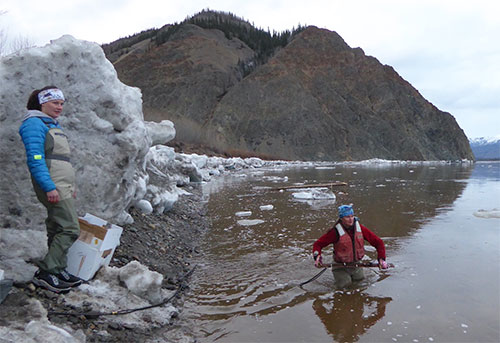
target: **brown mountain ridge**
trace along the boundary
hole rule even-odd
[[[361,160],[375,158],[406,160],[449,160],[474,159],[466,136],[451,114],[441,111],[429,102],[391,67],[380,63],[376,58],[365,55],[361,48],[350,48],[337,33],[312,26],[280,34],[265,32],[230,14],[209,11],[203,12],[180,24],[168,25],[158,30],[149,30],[128,38],[128,45],[123,39],[103,47],[109,59],[113,62],[119,77],[126,84],[142,89],[145,119],[159,121],[165,119],[173,121],[177,130],[176,142],[202,144],[223,151],[240,151],[246,155],[267,156],[291,160]]]

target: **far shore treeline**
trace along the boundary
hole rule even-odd
[[[183,25],[190,24],[196,25],[205,29],[217,29],[223,32],[227,39],[238,38],[256,52],[255,61],[255,66],[265,63],[273,54],[277,48],[286,46],[293,36],[304,30],[306,26],[298,24],[297,28],[280,32],[265,30],[261,28],[257,28],[243,19],[231,13],[221,13],[213,11],[207,9],[187,18],[180,23],[169,24],[159,28],[154,28],[145,30],[127,37],[121,38],[112,43],[102,45],[103,49],[107,55],[120,50],[126,53],[127,49],[140,42],[149,39],[158,46],[168,41]],[[246,73],[251,72],[248,69]]]

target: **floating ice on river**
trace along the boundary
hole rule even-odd
[[[335,200],[336,198],[335,194],[332,192],[327,188],[309,188],[299,192],[295,192],[291,195],[296,199],[301,200]]]
[[[485,210],[481,209],[473,213],[473,214],[475,217],[484,218],[500,218],[500,210],[495,208],[496,209],[489,210]]]
[[[238,220],[237,223],[242,226],[250,226],[257,225],[265,222],[263,221],[265,220],[257,219],[248,219],[244,220]]]
[[[286,182],[288,181],[288,177],[286,176],[280,177],[282,176],[265,176],[262,178],[268,181],[275,182]]]

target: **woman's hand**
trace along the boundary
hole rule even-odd
[[[46,195],[49,203],[58,203],[59,201],[60,200],[58,191],[55,188],[54,190],[47,192]]]

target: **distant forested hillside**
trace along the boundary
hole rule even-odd
[[[295,28],[281,32],[266,30],[230,13],[205,10],[183,21],[144,31],[103,46],[106,56],[113,64],[122,83],[142,89],[144,119],[151,121],[171,120],[176,128],[176,143],[197,146],[230,156],[264,156],[275,159],[300,160],[361,160],[375,158],[398,160],[452,160],[474,159],[467,137],[451,114],[441,111],[429,102],[391,67],[380,63],[375,57],[367,56],[360,47],[351,48],[337,32],[312,26]]]
[[[127,53],[136,44],[145,40],[149,40],[157,46],[168,42],[180,28],[187,24],[192,24],[205,29],[216,29],[222,31],[225,35],[227,39],[238,38],[250,48],[255,51],[255,57],[252,66],[254,67],[265,63],[274,53],[279,48],[286,46],[293,36],[304,30],[305,26],[298,25],[298,27],[280,32],[272,31],[254,27],[254,25],[231,13],[204,10],[186,19],[180,23],[169,24],[157,29],[156,28],[148,29],[127,37],[121,38],[114,42],[101,46],[108,57],[119,51],[119,55]],[[252,70],[245,70],[246,75]]]

